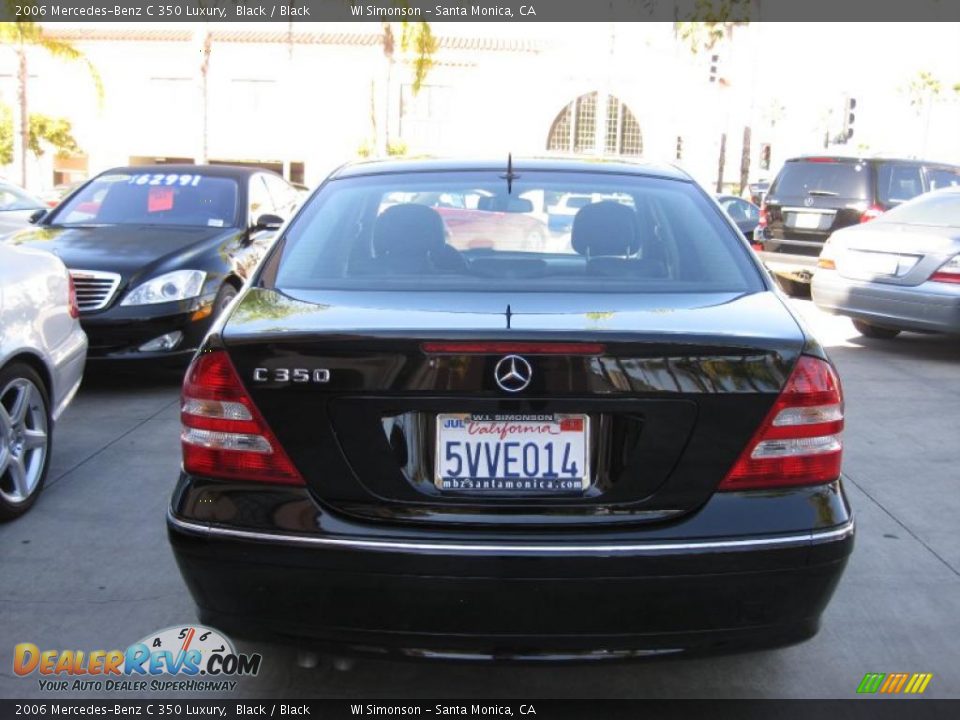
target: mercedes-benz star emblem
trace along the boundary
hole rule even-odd
[[[812,197],[808,197],[804,199],[804,205],[807,207],[812,207],[814,203],[814,199]]]
[[[517,355],[507,355],[500,360],[495,367],[494,376],[499,387],[505,391],[513,393],[522,391],[529,385],[532,375],[532,369],[528,361]]]

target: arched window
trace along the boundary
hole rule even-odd
[[[547,143],[547,149],[551,151],[592,154],[636,156],[642,154],[642,136],[639,123],[631,110],[614,95],[607,96],[605,106],[599,107],[603,98],[596,92],[580,96],[562,109],[552,124]],[[598,127],[598,120],[604,116],[606,122]]]

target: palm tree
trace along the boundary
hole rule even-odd
[[[391,143],[389,131],[389,122],[391,114],[392,80],[396,49],[396,25],[400,30],[400,47],[402,52],[413,52],[413,77],[412,90],[415,95],[419,92],[434,63],[433,57],[437,49],[437,42],[433,34],[429,23],[425,22],[407,23],[381,22],[381,44],[386,62],[386,76],[384,89],[383,116],[383,133],[377,133],[374,120],[374,133],[383,139],[377,142],[379,152],[389,154]]]
[[[200,127],[200,140],[198,154],[198,164],[204,164],[208,163],[209,109],[209,78],[210,60],[213,47],[211,26],[208,20],[197,24],[193,36],[194,49],[199,50],[200,58],[197,79],[199,87],[201,120]],[[198,8],[203,11],[224,8],[237,5],[235,0],[228,0],[224,3],[220,0],[197,0]]]
[[[694,55],[713,50],[721,43],[732,44],[735,28],[748,25],[751,11],[751,0],[724,0],[717,6],[710,0],[697,0],[695,8],[690,16],[699,20],[676,22],[674,28],[676,38],[684,42]],[[718,193],[723,192],[723,178],[726,159],[726,112],[723,112],[723,126],[721,134],[716,189]],[[741,157],[741,165],[740,178],[741,192],[749,173],[750,156],[749,145],[746,145]],[[710,78],[721,90],[728,82],[720,76]],[[744,130],[744,142],[749,143],[751,132],[748,125]]]
[[[208,160],[209,120],[209,76],[210,58],[212,50],[212,35],[209,22],[204,21],[200,26],[200,30],[195,35],[195,43],[199,46],[200,54],[200,63],[198,67],[201,108],[201,139],[198,164],[206,164]]]
[[[908,86],[900,90],[907,95],[910,104],[915,110],[918,116],[925,116],[923,126],[922,155],[926,155],[928,143],[931,117],[934,106],[942,100],[943,84],[934,74],[928,71],[919,71],[910,81]],[[955,84],[954,88],[955,92],[957,88]]]
[[[98,102],[103,102],[103,85],[98,71],[82,52],[71,44],[51,37],[45,34],[43,28],[36,22],[19,21],[0,23],[0,43],[11,46],[16,54],[18,62],[17,78],[18,82],[18,111],[15,118],[14,147],[14,161],[19,164],[21,185],[27,185],[27,153],[29,145],[28,73],[28,55],[31,47],[40,49],[53,57],[64,61],[84,64],[95,86]]]

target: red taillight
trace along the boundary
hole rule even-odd
[[[814,357],[801,356],[788,381],[764,422],[720,485],[718,490],[731,491],[753,489],[772,489],[789,486],[827,483],[835,480],[840,476],[842,449],[841,434],[844,423],[842,391],[839,379],[830,363]]]
[[[952,258],[941,266],[930,276],[929,280],[939,282],[956,284],[960,282],[960,254]]]
[[[432,354],[518,354],[541,355],[581,355],[596,356],[604,353],[605,345],[597,343],[564,343],[506,342],[467,342],[424,342],[421,347],[425,353]]]
[[[303,485],[303,480],[245,390],[228,356],[224,351],[217,350],[200,354],[190,365],[183,385],[181,410],[183,467],[187,473],[208,477]]]
[[[768,221],[767,209],[765,204],[762,204],[759,211],[758,223],[758,227],[762,229],[767,227]]]
[[[75,283],[72,276],[68,276],[69,282],[69,314],[71,318],[75,319],[79,318],[80,312],[76,292]]]
[[[861,213],[859,222],[862,223],[868,222],[877,218],[885,212],[884,208],[878,205],[872,205]]]

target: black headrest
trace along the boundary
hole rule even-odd
[[[379,215],[374,226],[373,239],[374,249],[378,257],[394,254],[401,254],[411,256],[421,256],[445,246],[445,228],[441,217],[435,209],[422,205],[409,203],[392,206]]]
[[[640,240],[636,215],[630,207],[615,201],[602,201],[584,206],[578,211],[573,220],[571,239],[574,250],[581,255],[598,256],[622,256],[635,254],[640,248]]]

